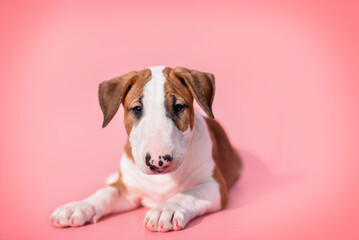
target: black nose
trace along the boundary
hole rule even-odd
[[[152,171],[156,173],[160,173],[164,171],[171,165],[172,157],[168,154],[162,156],[158,156],[158,159],[152,159],[150,153],[146,153],[145,159],[146,163],[146,164],[150,169]]]

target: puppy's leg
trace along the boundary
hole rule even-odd
[[[89,197],[81,201],[75,202],[71,202],[62,206],[61,206],[54,211],[50,218],[50,222],[57,227],[66,227],[70,226],[72,227],[81,226],[88,222],[96,222],[102,217],[109,214],[133,209],[139,206],[139,201],[133,197],[125,191],[121,191],[115,186],[108,186],[99,190]]]
[[[182,230],[190,220],[205,213],[216,211],[222,208],[220,188],[219,184],[213,179],[212,179],[197,185],[197,186],[183,191],[177,194],[165,202],[160,204],[148,211],[143,223],[145,227],[152,231],[158,231],[165,232],[171,230]]]

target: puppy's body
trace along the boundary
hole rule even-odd
[[[111,105],[111,101],[117,97],[114,93],[119,92],[117,101],[123,102],[125,109],[125,125],[129,138],[125,151],[120,162],[120,173],[117,180],[83,201],[70,203],[59,208],[50,217],[55,226],[78,226],[90,221],[96,221],[101,217],[107,214],[129,210],[142,205],[150,208],[144,220],[144,226],[153,231],[165,231],[182,229],[194,217],[223,208],[227,202],[227,188],[238,178],[241,165],[239,157],[231,145],[224,131],[216,121],[202,116],[193,110],[193,97],[209,116],[213,116],[211,109],[214,92],[214,77],[207,73],[202,73],[181,68],[174,69],[161,67],[155,67],[139,72],[128,74],[116,84],[100,88],[100,103],[105,117],[104,126],[106,126],[118,109],[119,102]],[[116,89],[121,85],[121,91]]]

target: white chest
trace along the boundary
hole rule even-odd
[[[178,192],[182,191],[185,187],[174,174],[152,175],[147,175],[140,171],[132,160],[130,159],[124,154],[121,160],[120,166],[122,174],[122,179],[126,185],[128,189],[130,194],[134,194],[140,198],[143,205],[147,207],[152,207],[160,203],[165,201],[176,194]]]

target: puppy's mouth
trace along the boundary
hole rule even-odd
[[[148,166],[151,171],[151,172],[146,173],[151,175],[154,174],[163,174],[171,172],[170,167],[168,166],[163,167],[159,168],[153,165],[149,164]]]
[[[164,173],[168,170],[169,167],[164,167],[160,169],[158,167],[151,165],[149,167],[151,171],[155,174],[159,174]]]

